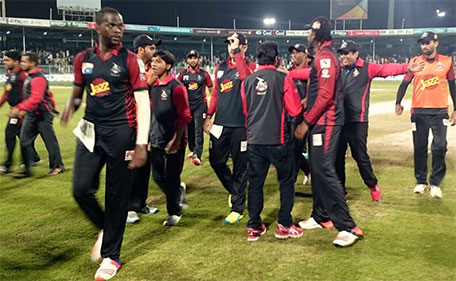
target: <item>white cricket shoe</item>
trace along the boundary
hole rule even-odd
[[[426,189],[426,185],[424,184],[417,184],[414,189],[414,193],[419,194],[424,194],[424,193]]]
[[[432,185],[431,184],[430,193],[431,197],[441,199],[442,197],[442,192],[440,188],[440,187]]]

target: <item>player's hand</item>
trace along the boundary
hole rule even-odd
[[[212,128],[213,122],[210,118],[206,118],[203,125],[203,130],[204,128],[205,133],[210,134],[210,132]]]
[[[418,72],[424,69],[425,63],[424,61],[418,62],[417,63],[416,59],[412,59],[414,60],[411,60],[408,66],[408,71],[413,72]]]
[[[176,134],[174,134],[173,138],[168,142],[165,148],[165,153],[168,154],[175,154],[178,152],[180,145],[180,140],[176,138]]]
[[[450,118],[450,122],[451,126],[455,126],[456,124],[456,111],[454,111],[451,116]]]
[[[67,106],[62,113],[60,117],[60,123],[63,125],[68,125],[69,121],[70,121],[74,112],[74,107],[72,106]]]
[[[136,169],[146,165],[147,161],[147,146],[145,145],[138,145],[138,144],[135,146],[133,158],[132,159],[128,165],[128,169]]]
[[[8,115],[8,117],[15,118],[20,118],[19,115],[20,110],[18,108],[14,107],[12,107],[9,112]]]
[[[307,124],[305,122],[301,122],[296,128],[294,134],[297,140],[303,140],[305,135],[307,132],[309,128]]]
[[[277,70],[284,73],[288,75],[289,73],[288,69],[284,67],[278,67]]]
[[[400,116],[403,112],[403,106],[399,105],[401,104],[396,104],[395,111],[396,115]]]
[[[301,103],[302,104],[304,111],[307,107],[307,97],[303,99],[302,98]]]

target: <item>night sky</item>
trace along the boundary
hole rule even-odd
[[[321,15],[329,17],[329,0],[311,0],[279,1],[255,0],[245,1],[241,0],[223,1],[214,0],[198,1],[155,1],[151,0],[133,1],[107,0],[101,2],[103,6],[108,6],[116,8],[123,14],[125,23],[155,25],[176,26],[176,16],[180,17],[180,26],[191,27],[203,27],[232,28],[234,18],[238,29],[264,29],[263,18],[269,16],[275,17],[277,21],[274,29],[288,29],[288,23],[291,19],[292,29],[302,29],[305,24],[310,22],[316,16]],[[445,27],[456,26],[456,0],[396,0],[395,9],[395,28],[400,28],[404,17],[405,19],[405,28],[420,27]],[[49,18],[49,9],[53,8],[53,19],[61,19],[56,10],[56,1],[39,1],[6,0],[7,17]],[[387,8],[388,0],[369,0],[368,13],[368,20],[363,21],[363,29],[387,28]],[[435,9],[446,11],[446,16],[442,18],[437,17]],[[359,29],[359,23],[352,23],[351,27],[348,23],[346,29]]]

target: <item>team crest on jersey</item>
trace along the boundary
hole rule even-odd
[[[91,96],[102,97],[108,95],[110,92],[110,86],[109,82],[101,78],[96,78],[98,79],[93,80],[91,84],[90,85],[90,94]]]
[[[443,69],[443,64],[440,62],[437,63],[437,68],[439,69]]]
[[[203,80],[202,79],[201,75],[197,75],[197,80],[199,81]]]
[[[233,81],[229,80],[224,80],[220,85],[220,92],[228,92],[232,90],[234,85],[233,86]]]
[[[82,65],[82,74],[92,74],[93,72],[94,65],[93,63],[83,62]]]
[[[111,76],[115,76],[116,77],[120,76],[121,71],[121,67],[115,63],[113,63],[113,65],[111,69]]]
[[[224,71],[219,70],[218,72],[217,70],[217,78],[221,78],[223,76],[224,72]]]
[[[162,90],[160,97],[161,100],[166,101],[168,100],[168,96],[169,96],[168,92],[166,90]]]
[[[353,71],[353,77],[357,77],[359,74],[359,73],[358,69],[354,68],[356,69]]]
[[[12,83],[16,81],[17,75],[15,73],[11,73],[9,77],[10,77],[10,80]]]
[[[234,79],[240,79],[239,73],[237,72],[236,71]]]
[[[267,81],[259,77],[257,77],[258,82],[255,89],[257,91],[257,95],[265,95],[267,91],[268,87]]]
[[[198,88],[198,84],[195,82],[190,82],[188,86],[188,89],[191,90],[196,90]]]
[[[183,77],[183,81],[188,81],[189,79],[189,75],[184,75]]]

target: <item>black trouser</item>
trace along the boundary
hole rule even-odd
[[[166,154],[163,148],[152,148],[149,154],[152,170],[153,179],[166,195],[167,211],[169,215],[175,215],[180,216],[182,213],[182,208],[180,204],[181,193],[180,186],[181,181],[180,176],[182,172],[185,155],[185,148],[180,148],[176,154]]]
[[[247,166],[248,158],[247,153],[246,128],[240,128],[224,127],[221,135],[217,140],[212,134],[210,135],[209,158],[211,166],[224,187],[231,195],[232,211],[242,214],[245,209],[245,192],[247,184]],[[228,159],[231,154],[233,165],[233,173],[227,164]]]
[[[188,142],[189,150],[193,152],[199,159],[201,159],[203,148],[204,137],[203,132],[203,126],[204,120],[207,110],[207,103],[203,103],[191,111],[192,120],[188,125],[187,129],[188,135]]]
[[[119,258],[127,214],[127,207],[129,195],[131,188],[131,171],[128,167],[129,161],[126,160],[126,152],[134,149],[135,145],[136,133],[135,129],[127,126],[117,127],[105,127],[96,125],[95,130],[96,142],[93,154],[78,140],[77,141],[74,165],[73,186],[73,196],[81,208],[98,229],[104,230],[101,254],[102,258],[108,258],[115,259]],[[101,170],[106,163],[105,206],[105,211],[103,212],[95,196],[99,186],[99,179]]]
[[[5,140],[7,151],[7,159],[4,163],[4,166],[8,169],[13,165],[13,159],[14,151],[16,144],[16,138],[20,138],[21,124],[22,126],[23,119],[13,118],[8,118],[7,124],[5,128]],[[34,139],[32,145],[32,157],[31,162],[37,162],[41,160],[35,149],[34,144]]]
[[[296,172],[296,178],[299,171],[300,170],[301,170],[306,174],[304,175],[309,175],[310,173],[310,168],[309,161],[304,157],[304,153],[308,152],[306,147],[307,141],[307,135],[306,135],[303,141],[297,141],[296,139],[296,142],[294,146],[295,153],[295,157],[296,165],[295,164]]]
[[[49,166],[50,170],[57,168],[64,168],[64,166],[61,155],[58,141],[55,134],[53,126],[53,115],[49,112],[45,111],[41,111],[39,115],[32,113],[27,113],[23,122],[20,135],[20,140],[25,173],[30,174],[31,163],[33,160],[34,151],[33,144],[38,134],[40,134],[44,142],[49,155]]]
[[[146,165],[140,168],[136,169],[132,171],[132,187],[128,204],[128,210],[131,211],[140,212],[146,207],[146,203],[148,192],[149,182],[151,170],[150,158],[148,158]]]
[[[413,133],[414,152],[415,176],[418,184],[427,184],[427,169],[428,147],[428,142],[429,130],[432,129],[433,138],[431,146],[432,156],[432,171],[428,182],[432,185],[439,186],[443,180],[446,170],[445,157],[447,149],[447,143],[446,139],[447,131],[447,125],[444,125],[443,120],[449,118],[448,114],[433,115],[415,114],[411,114],[411,120],[414,128]]]
[[[348,145],[350,146],[352,156],[357,163],[360,174],[366,186],[372,189],[378,183],[377,179],[373,171],[370,159],[367,150],[368,122],[348,122],[342,129],[336,161],[336,169],[345,191],[345,183],[346,179],[345,172],[345,157]]]
[[[295,178],[295,155],[294,146],[288,145],[269,146],[248,144],[248,179],[249,183],[248,192],[248,208],[250,219],[247,225],[250,228],[261,229],[262,220],[260,216],[263,209],[263,190],[264,182],[271,164],[275,165],[277,172],[277,178],[279,182],[280,196],[280,207],[278,217],[278,223],[286,227],[290,227],[293,221],[291,213],[294,205],[294,194],[295,190],[294,186]]]
[[[318,222],[323,222],[332,220],[336,229],[340,231],[349,231],[356,226],[349,213],[349,209],[345,200],[343,188],[340,180],[336,173],[335,164],[336,157],[342,126],[322,126],[316,125],[311,129],[309,140],[310,156],[310,160],[312,175],[312,182],[313,204],[312,217]]]

